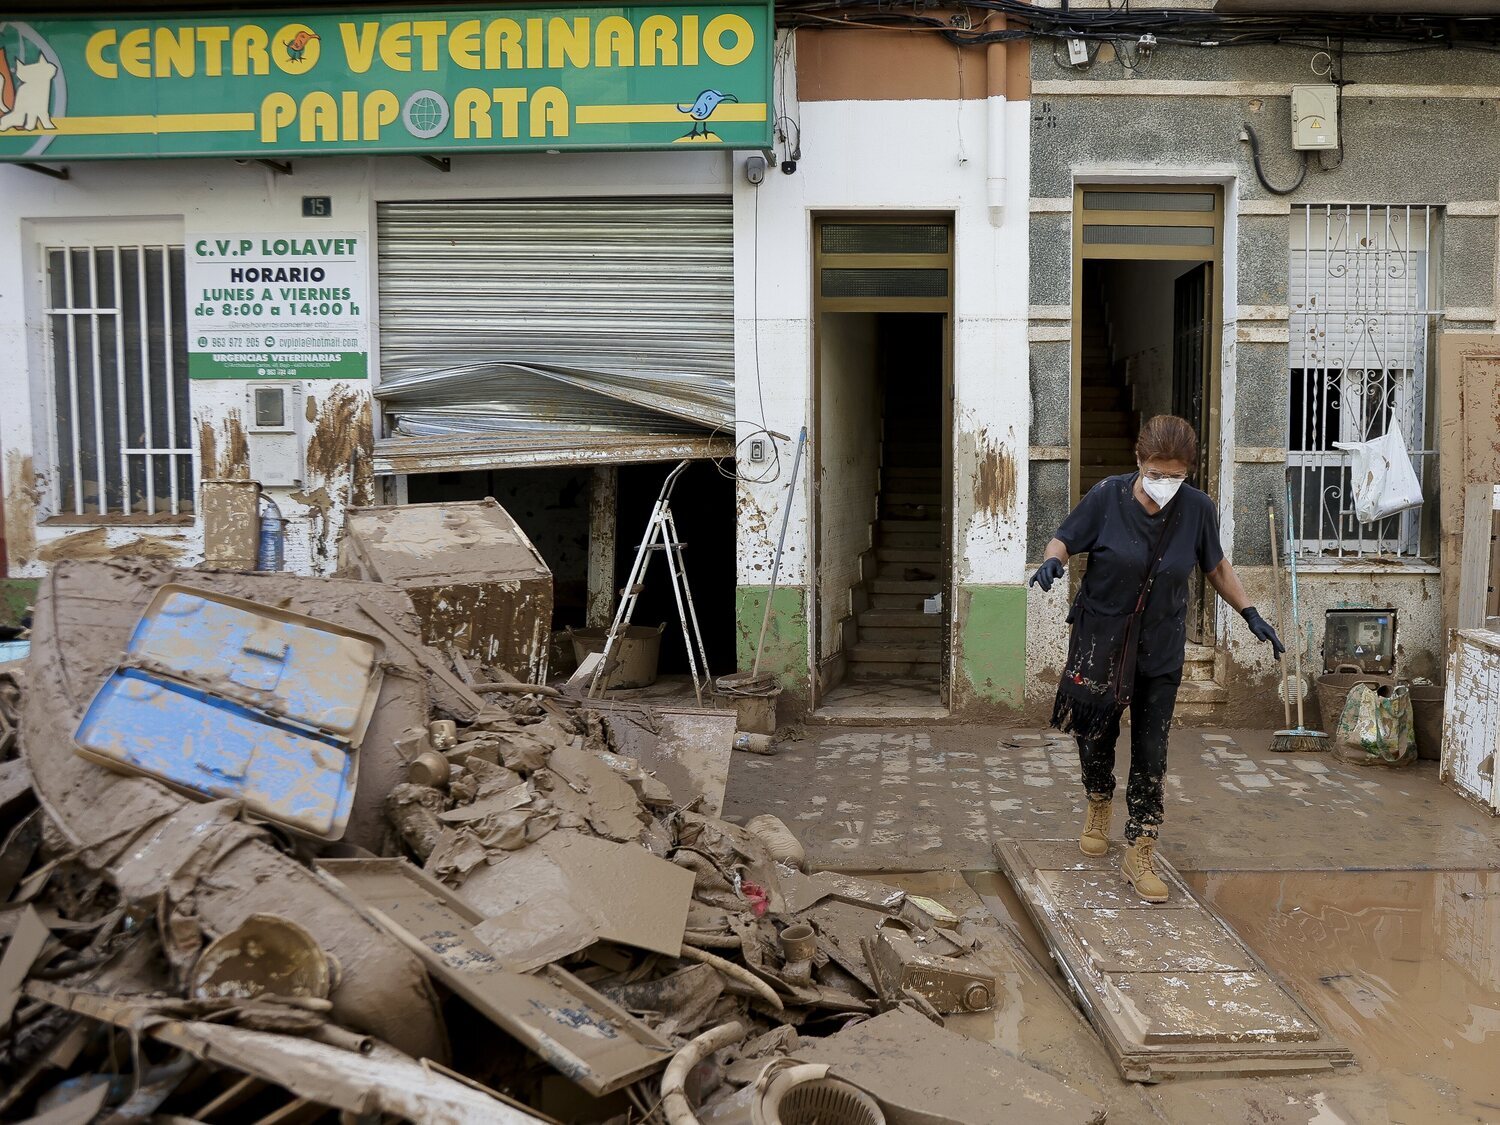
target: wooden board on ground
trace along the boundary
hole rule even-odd
[[[597,1096],[605,1095],[665,1066],[673,1052],[670,1044],[640,1021],[561,968],[551,964],[538,974],[522,974],[503,969],[496,957],[473,932],[485,919],[462,899],[403,859],[320,859],[318,869],[343,885],[369,912],[373,919],[393,932],[422,958],[432,973],[456,993],[584,1089]]]
[[[1217,913],[1200,900],[1158,853],[1157,869],[1171,890],[1170,903],[1155,906],[1138,898],[1120,876],[1118,851],[1097,859],[1081,855],[1074,841],[1000,841],[994,845],[997,858],[1069,981],[1074,994],[1127,1080],[1154,1081],[1172,1074],[1244,1074],[1324,1070],[1353,1063],[1353,1055],[1333,1039],[1289,989],[1280,982]]]

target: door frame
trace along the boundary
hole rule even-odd
[[[1207,301],[1208,325],[1202,393],[1204,408],[1199,428],[1200,458],[1205,467],[1199,486],[1219,504],[1223,494],[1223,323],[1226,288],[1225,247],[1227,185],[1215,180],[1100,179],[1074,180],[1071,215],[1070,376],[1070,507],[1077,504],[1080,498],[1081,451],[1083,302],[1083,262],[1088,261],[1168,261],[1209,264]],[[1114,206],[1085,207],[1087,193],[1151,196],[1159,194],[1208,197],[1209,206],[1195,209],[1133,208]],[[1145,243],[1107,240],[1105,233],[1085,240],[1085,227],[1174,228],[1182,233],[1177,242]],[[1217,643],[1215,600],[1203,597],[1201,629],[1207,643]]]
[[[935,313],[943,316],[943,340],[941,405],[945,437],[941,444],[942,462],[939,483],[941,502],[943,645],[940,676],[940,701],[949,707],[953,650],[951,625],[953,614],[953,430],[955,299],[956,219],[952,211],[842,211],[821,209],[809,213],[811,318],[811,373],[808,408],[809,425],[810,537],[808,555],[810,563],[807,585],[810,707],[815,710],[821,703],[823,654],[820,598],[822,511],[821,462],[822,318],[825,313]],[[873,225],[944,224],[948,229],[947,254],[836,254],[823,252],[820,231],[828,222]],[[945,297],[826,297],[822,295],[821,269],[855,265],[868,268],[934,267],[940,265],[947,270],[947,292]]]

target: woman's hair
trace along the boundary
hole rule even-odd
[[[1191,468],[1196,465],[1198,453],[1197,437],[1190,423],[1181,417],[1170,415],[1158,415],[1151,418],[1142,426],[1136,445],[1136,455],[1138,463],[1143,464],[1152,459],[1176,460],[1183,462]]]

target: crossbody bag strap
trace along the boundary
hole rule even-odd
[[[1180,504],[1169,515],[1158,534],[1151,559],[1141,585],[1135,610],[1139,614],[1144,608],[1156,575],[1181,511]]]

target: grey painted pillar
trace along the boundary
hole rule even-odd
[[[588,576],[586,625],[593,627],[609,626],[615,611],[616,554],[618,489],[618,472],[616,466],[597,466],[592,469],[589,498]]]

